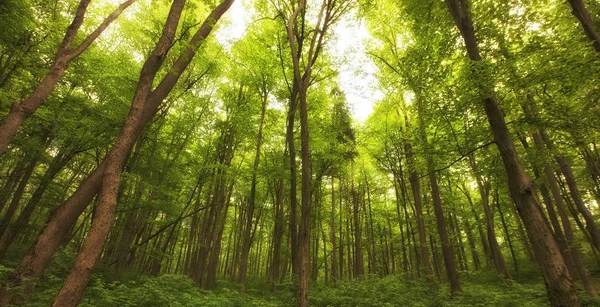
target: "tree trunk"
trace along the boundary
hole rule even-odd
[[[512,259],[515,270],[517,280],[519,278],[519,274],[518,263],[515,251],[513,247],[512,240],[508,230],[508,227],[503,213],[500,205],[498,192],[498,188],[496,186],[495,191],[495,199],[498,210],[501,220],[502,225],[504,230],[506,240],[508,244]]]
[[[310,236],[309,238],[310,228],[311,196],[311,155],[309,145],[309,133],[306,88],[301,84],[300,97],[300,110],[302,165],[302,196],[301,219],[298,242],[299,246],[299,306],[302,307],[308,306],[309,269]]]
[[[26,168],[23,176],[16,189],[9,206],[6,211],[4,216],[0,222],[0,238],[3,237],[10,224],[10,223],[20,204],[24,193],[27,186],[30,178],[37,164],[40,155],[35,155]]]
[[[488,88],[482,88],[482,92],[487,94],[483,102],[484,108],[497,146],[500,152],[508,178],[509,191],[526,228],[533,247],[536,259],[540,265],[546,285],[549,299],[552,305],[559,306],[580,306],[580,300],[561,254],[557,243],[543,216],[536,196],[534,184],[523,168],[512,140],[502,112],[496,100],[493,90]],[[464,40],[469,58],[476,63],[482,60],[479,51],[471,18],[467,9],[466,0],[446,0],[447,5]]]
[[[569,3],[572,9],[572,13],[579,21],[586,35],[590,41],[592,41],[594,49],[598,52],[600,52],[600,33],[597,32],[594,26],[594,22],[591,15],[586,8],[582,0],[568,0]]]
[[[472,170],[476,178],[478,188],[482,201],[486,218],[487,240],[489,243],[492,256],[497,272],[502,275],[507,279],[512,279],[510,272],[507,267],[505,260],[496,238],[495,228],[493,216],[489,203],[489,196],[490,188],[489,183],[484,181],[480,175],[476,163],[474,154],[471,154],[469,157]]]
[[[248,207],[246,217],[246,226],[244,236],[244,241],[241,258],[240,271],[241,295],[245,294],[248,257],[250,251],[252,238],[251,238],[250,233],[252,228],[256,194],[257,174],[258,168],[260,161],[260,156],[262,141],[263,128],[267,102],[268,94],[265,82],[263,82],[261,92],[262,103],[258,134],[257,137],[257,142],[254,161],[250,194]],[[243,85],[240,86],[240,91],[242,91]]]
[[[419,246],[422,265],[426,275],[432,278],[433,276],[433,271],[431,267],[428,244],[423,215],[423,207],[421,198],[420,183],[416,168],[411,145],[409,142],[406,142],[405,147],[406,158],[408,162],[410,175],[409,176],[409,180],[413,197],[415,209],[415,213],[417,222],[417,228],[419,236]]]
[[[332,170],[331,179],[331,209],[330,222],[331,232],[330,236],[331,236],[332,249],[331,254],[331,279],[334,284],[337,282],[338,277],[338,273],[337,254],[336,256],[337,248],[335,232],[335,188],[333,171]]]
[[[419,128],[421,140],[423,144],[425,157],[427,162],[428,175],[430,183],[433,203],[434,213],[435,215],[442,248],[442,252],[447,276],[450,283],[451,295],[458,295],[461,291],[461,287],[452,249],[449,238],[444,211],[438,185],[433,158],[430,153],[425,127],[423,107],[423,102],[421,98],[417,97],[417,103],[419,122]],[[420,96],[418,92],[416,96]]]
[[[126,8],[135,2],[135,0],[129,0],[124,2],[108,16],[102,22],[81,44],[74,48],[71,48],[72,43],[83,22],[87,8],[92,0],[81,0],[76,11],[74,18],[67,30],[51,67],[48,72],[30,95],[25,99],[12,105],[9,113],[0,126],[0,156],[5,153],[11,140],[17,132],[22,123],[36,111],[52,92],[56,85],[63,75],[69,62],[81,54]]]

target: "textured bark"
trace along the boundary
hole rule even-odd
[[[582,0],[568,0],[569,3],[572,9],[572,13],[579,21],[586,35],[590,41],[592,41],[594,49],[598,52],[600,52],[600,33],[597,32],[594,26],[594,22],[591,15],[586,8]]]
[[[46,74],[30,95],[21,102],[17,102],[12,105],[9,113],[0,126],[0,156],[5,153],[10,142],[24,121],[36,111],[53,91],[56,85],[63,75],[69,62],[81,54],[126,8],[135,2],[135,0],[129,0],[124,2],[108,16],[104,20],[81,44],[74,48],[72,48],[73,41],[83,22],[87,8],[92,0],[81,0],[75,13],[74,19],[68,27],[50,70]]]
[[[550,303],[555,306],[580,306],[580,300],[561,254],[560,249],[541,211],[532,180],[524,170],[512,140],[502,112],[491,89],[483,88],[483,92],[487,94],[483,100],[483,105],[497,146],[500,152],[509,180],[508,184],[510,193],[526,228],[529,238],[532,242],[534,253],[542,271]],[[471,18],[467,9],[467,4],[465,0],[446,0],[447,5],[462,36],[470,59],[475,62],[482,60],[479,51]]]

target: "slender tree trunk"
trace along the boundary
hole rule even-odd
[[[405,147],[406,158],[408,162],[410,175],[409,176],[409,180],[413,196],[417,226],[419,237],[419,247],[422,265],[426,275],[433,278],[433,271],[431,267],[428,244],[423,215],[423,207],[422,203],[419,178],[417,173],[411,145],[407,140]]]
[[[280,253],[281,251],[282,239],[284,231],[283,197],[283,187],[284,181],[280,179],[277,184],[276,192],[275,209],[275,219],[274,223],[273,244],[273,253],[271,271],[272,269],[272,292],[275,296],[277,289],[277,283],[280,277],[281,273],[281,257]]]
[[[334,284],[337,282],[338,276],[337,270],[338,266],[337,261],[337,254],[336,256],[337,248],[335,232],[335,192],[334,175],[332,170],[331,179],[331,212],[330,216],[331,238],[332,247],[331,256],[331,279]]]
[[[486,219],[487,237],[490,247],[490,249],[495,266],[498,273],[503,275],[506,279],[512,279],[510,272],[507,267],[505,260],[496,238],[495,228],[493,216],[489,203],[489,192],[490,190],[489,183],[483,181],[483,180],[479,173],[474,154],[471,154],[469,157],[472,170],[476,178],[476,180],[482,201]]]
[[[423,102],[420,97],[416,97],[419,119],[419,128],[421,140],[424,146],[424,152],[427,162],[428,175],[430,183],[433,203],[434,213],[436,217],[438,232],[440,237],[444,262],[448,279],[450,283],[450,290],[452,295],[458,295],[461,291],[461,287],[452,249],[449,238],[446,224],[446,220],[444,215],[444,211],[438,185],[433,158],[429,151],[429,146],[426,133],[422,107]]]
[[[51,163],[40,181],[40,183],[34,192],[24,208],[19,215],[13,227],[9,229],[3,238],[2,245],[0,248],[0,259],[3,259],[6,253],[16,237],[19,235],[27,224],[31,216],[41,200],[44,193],[54,177],[60,172],[72,157],[72,154],[66,154],[60,151]]]
[[[16,189],[10,204],[6,211],[4,216],[0,222],[0,238],[2,238],[9,226],[11,221],[19,206],[26,188],[37,163],[40,155],[36,155],[30,162],[26,168],[23,176]]]
[[[512,241],[505,218],[500,205],[498,192],[498,188],[496,186],[495,191],[495,199],[498,210],[501,220],[502,225],[504,230],[506,240],[508,244],[512,259],[515,270],[517,280],[519,278],[519,274],[518,263],[515,251],[513,247]]]
[[[246,287],[246,279],[248,260],[248,256],[250,251],[252,238],[251,239],[250,232],[252,228],[256,194],[257,174],[258,168],[260,161],[260,155],[262,143],[264,121],[268,96],[268,94],[265,81],[263,81],[261,92],[262,103],[257,140],[252,177],[251,188],[246,218],[246,227],[244,235],[244,242],[242,252],[240,268],[240,272],[241,294],[244,295]],[[240,93],[242,90],[242,86],[240,86]]]
[[[354,179],[352,179],[352,190],[353,206],[354,238],[354,278],[359,279],[363,277],[364,273],[364,265],[362,245],[362,226],[360,214],[360,208],[358,192],[354,184]],[[351,177],[354,178],[354,162],[352,162],[352,172]]]
[[[294,132],[296,112],[297,102],[297,82],[294,82],[289,104],[286,134],[286,140],[289,151],[290,184],[290,226],[291,248],[291,255],[292,273],[294,280],[298,273],[298,249],[297,206],[297,176],[296,153],[294,137],[295,133]]]

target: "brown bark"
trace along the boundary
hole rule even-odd
[[[169,48],[177,28],[180,14],[185,4],[184,0],[174,2],[164,27],[163,34],[157,43],[151,55],[144,64],[140,76],[130,111],[121,129],[120,134],[115,144],[104,160],[106,164],[103,174],[98,204],[95,209],[91,227],[79,252],[74,265],[54,301],[53,306],[76,306],[81,299],[84,291],[91,276],[92,270],[100,256],[114,217],[121,175],[122,168],[126,161],[127,157],[144,125],[143,118],[145,103],[148,98],[156,73],[161,66],[165,55]]]
[[[549,166],[545,166],[545,170],[546,178],[548,182],[564,229],[567,246],[577,273],[582,281],[587,293],[592,296],[597,296],[597,291],[589,273],[586,268],[581,258],[578,245],[576,242],[571,223],[568,216],[568,210],[562,198],[559,187],[553,172]]]
[[[496,100],[493,90],[488,88],[481,88],[486,95],[483,100],[483,105],[497,146],[500,152],[509,180],[508,184],[510,193],[526,228],[533,247],[536,259],[541,268],[549,298],[551,304],[557,306],[580,306],[580,300],[561,254],[557,243],[541,211],[532,180],[524,170],[513,142],[502,112]],[[472,22],[467,7],[466,0],[446,0],[450,12],[464,40],[468,55],[472,61],[477,62],[482,60],[479,51]]]
[[[72,48],[73,41],[83,22],[87,8],[92,0],[81,0],[75,13],[74,19],[69,26],[58,50],[54,61],[50,69],[29,96],[21,102],[17,102],[12,105],[9,113],[0,126],[0,156],[4,154],[7,149],[10,142],[24,121],[36,111],[52,92],[56,85],[63,75],[69,62],[81,54],[125,9],[137,0],[128,0],[124,2],[108,16],[104,20],[81,44],[74,48]]]
[[[307,63],[302,73],[300,63],[303,52],[302,44],[305,38],[304,26],[300,29],[296,29],[298,16],[302,11],[302,18],[301,25],[305,23],[306,1],[301,1],[297,5],[291,4],[292,11],[291,16],[286,16],[286,24],[291,57],[293,65],[294,84],[292,88],[298,91],[301,135],[302,187],[302,193],[301,218],[298,236],[298,306],[303,307],[308,306],[309,269],[310,237],[311,186],[311,158],[309,142],[308,112],[307,101],[307,91],[311,83],[312,67],[316,61],[323,44],[323,40],[328,28],[334,19],[333,15],[336,4],[323,0],[315,27],[316,31],[311,31],[310,43],[307,55]],[[290,107],[294,105],[295,98],[292,94]],[[288,130],[294,128],[288,121]],[[290,116],[294,116],[290,109]],[[291,153],[292,146],[289,147]]]
[[[579,21],[585,33],[589,40],[593,42],[593,47],[596,52],[600,52],[600,33],[597,32],[594,26],[594,23],[591,15],[586,8],[582,0],[568,0],[569,3],[572,9],[572,13]]]

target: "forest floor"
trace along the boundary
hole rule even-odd
[[[463,274],[461,281],[463,293],[459,296],[451,297],[448,288],[443,284],[429,282],[422,278],[416,278],[399,274],[386,277],[368,276],[363,281],[347,281],[326,285],[322,282],[311,286],[310,297],[310,306],[487,306],[548,306],[548,301],[542,280],[535,278],[536,275],[532,268],[532,272],[521,273],[521,282],[510,281],[502,281],[499,277],[489,273]],[[247,293],[244,297],[239,294],[239,284],[221,280],[213,291],[204,291],[195,286],[191,280],[180,275],[143,276],[136,272],[124,272],[119,281],[109,282],[110,270],[103,271],[101,267],[99,272],[94,274],[80,306],[212,306],[295,306],[295,300],[291,282],[279,284],[276,295],[271,294],[272,285],[264,279],[249,279]],[[28,306],[49,306],[62,284],[62,277],[68,270],[68,260],[58,255],[51,269],[41,280]],[[583,306],[600,306],[600,300],[590,298],[581,293]],[[6,278],[11,271],[10,267],[0,265],[0,279]]]

